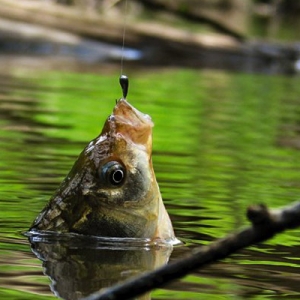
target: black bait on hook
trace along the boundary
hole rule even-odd
[[[126,99],[128,93],[129,81],[127,76],[125,75],[121,75],[119,80],[122,90],[123,94],[123,98]]]

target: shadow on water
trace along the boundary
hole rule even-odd
[[[170,214],[177,237],[186,243],[183,247],[174,247],[170,261],[178,259],[200,245],[204,245],[246,224],[244,215],[247,206],[254,203],[264,203],[273,207],[282,206],[297,199],[299,195],[300,170],[299,149],[299,102],[300,86],[298,77],[268,76],[249,74],[235,74],[222,71],[199,71],[171,69],[151,71],[134,71],[129,75],[132,83],[129,100],[140,110],[149,114],[155,123],[153,160],[156,174],[167,210]],[[57,240],[47,237],[31,236],[32,251],[26,238],[19,233],[26,231],[70,169],[79,153],[88,142],[99,134],[105,119],[110,114],[120,89],[115,75],[105,74],[97,75],[55,72],[29,74],[21,72],[14,76],[0,76],[1,93],[0,98],[0,141],[1,145],[0,202],[0,299],[53,299],[58,296],[68,299],[75,299],[90,292],[166,263],[171,252],[169,248],[144,246],[140,247],[124,245],[113,250],[111,246],[92,239]],[[222,298],[249,299],[296,299],[299,294],[298,269],[299,229],[281,235],[265,244],[249,248],[228,259],[196,272],[162,289],[152,292],[151,299],[218,299]],[[55,293],[50,293],[49,284]]]

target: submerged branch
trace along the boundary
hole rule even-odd
[[[175,262],[127,281],[107,289],[102,292],[95,293],[83,300],[126,299],[130,299],[164,285],[174,280],[182,277],[194,270],[225,258],[239,250],[257,243],[265,241],[271,238],[282,231],[300,226],[300,201],[294,204],[277,210],[272,210],[263,205],[254,206],[248,207],[247,216],[253,225],[232,234],[226,237],[216,241],[208,246],[201,247],[194,250],[191,255]]]

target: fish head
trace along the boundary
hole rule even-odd
[[[117,103],[113,111],[106,121],[100,135],[89,143],[80,155],[77,161],[57,192],[35,222],[33,228],[45,230],[66,231],[99,236],[118,237],[160,238],[161,231],[165,237],[173,235],[172,225],[163,205],[159,189],[152,166],[152,131],[153,123],[150,117],[137,110],[124,99],[120,99]],[[161,230],[161,224],[165,224]]]

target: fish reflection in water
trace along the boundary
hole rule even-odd
[[[128,278],[156,268],[166,263],[172,251],[172,246],[165,244],[155,244],[149,240],[145,239],[129,238],[103,238],[73,234],[60,234],[43,232],[45,233],[28,233],[33,253],[43,262],[44,273],[51,279],[51,289],[56,296],[65,299],[79,299],[99,290],[102,288],[109,287]],[[137,299],[151,299],[149,293]]]

